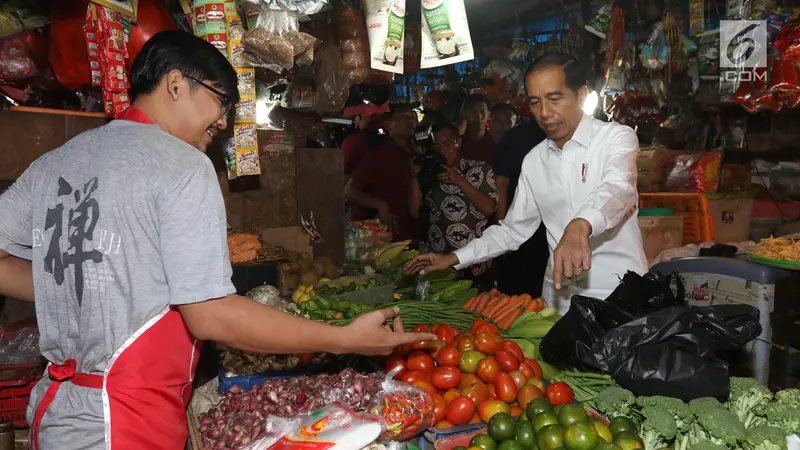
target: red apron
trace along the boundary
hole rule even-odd
[[[186,410],[191,392],[191,385],[195,372],[200,341],[191,336],[179,312],[172,308],[166,308],[130,336],[111,358],[103,374],[76,373],[77,361],[69,358],[61,364],[50,363],[46,371],[52,381],[36,409],[31,431],[31,450],[39,450],[38,438],[42,420],[62,383],[71,383],[83,387],[102,390],[105,428],[105,449],[116,450],[183,450],[188,436]],[[120,118],[145,123],[152,123],[143,112],[130,107]]]

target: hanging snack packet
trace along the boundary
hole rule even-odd
[[[254,94],[250,95],[240,95],[240,99],[235,108],[235,123],[244,122],[255,122],[256,118],[256,97]]]
[[[474,59],[474,51],[464,4],[464,0],[421,0],[423,20],[421,69],[429,68],[447,65]]]
[[[711,30],[702,34],[697,37],[698,47],[698,63],[699,75],[701,79],[711,80],[715,80],[719,79],[720,73],[720,29]]]
[[[236,160],[237,176],[242,176],[257,175],[261,174],[258,150],[257,131],[254,123],[242,123],[234,125],[234,141],[236,156]]]
[[[405,43],[404,39],[405,29],[405,0],[365,0],[365,11],[368,34],[370,44],[371,68],[399,74],[403,74],[404,64],[404,53]]]
[[[224,157],[228,179],[231,180],[238,178],[237,176],[236,159],[235,142],[234,138],[229,138],[224,141],[223,146]]]
[[[591,20],[585,27],[586,30],[602,39],[605,39],[609,31],[611,22],[612,10],[611,3],[600,8],[594,19]]]
[[[704,4],[704,0],[691,0],[689,8],[689,31],[692,36],[696,36],[702,34],[705,30]]]
[[[205,38],[207,34],[205,14],[205,6],[206,0],[194,0],[192,11],[192,19],[194,32],[195,36]]]

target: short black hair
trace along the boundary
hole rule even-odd
[[[478,103],[482,103],[489,107],[489,102],[486,96],[479,94],[470,94],[465,100],[464,104],[464,108],[472,104]]]
[[[511,105],[506,103],[497,103],[492,107],[490,111],[492,115],[499,112],[504,111],[508,111],[514,116],[519,116],[519,113],[517,109]]]
[[[564,70],[567,87],[576,92],[587,85],[586,73],[584,69],[577,59],[571,55],[560,53],[549,53],[541,56],[534,60],[526,71],[525,79],[531,74],[542,69],[555,66],[562,68]]]
[[[435,123],[432,127],[431,132],[435,135],[442,131],[446,130],[450,130],[454,138],[460,137],[458,127],[454,123],[447,121],[440,121]]]
[[[188,76],[199,80],[212,82],[226,95],[234,106],[239,100],[237,73],[225,56],[212,44],[185,31],[171,30],[158,32],[146,42],[135,59],[131,68],[129,94],[133,102],[138,96],[153,93],[167,74],[173,70],[177,70]]]

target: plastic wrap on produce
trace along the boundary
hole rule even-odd
[[[376,439],[381,433],[381,426],[376,418],[363,414],[358,414],[335,402],[301,419],[286,421],[278,426],[273,422],[273,430],[281,429],[285,432],[275,441],[269,436],[264,438],[264,442],[245,450],[303,450],[311,448],[324,448],[328,450],[341,450],[360,449],[368,445]]]
[[[396,368],[388,374],[381,386],[382,390],[375,396],[368,409],[369,413],[383,421],[384,429],[379,438],[385,441],[401,441],[409,439],[420,434],[425,430],[435,424],[434,405],[431,396],[426,392],[414,386],[394,380],[393,377],[399,373],[400,368]]]
[[[443,66],[474,59],[474,52],[465,8],[463,0],[421,0],[423,20],[421,69]]]
[[[600,370],[610,373],[618,383],[638,396],[661,395],[689,400],[710,396],[726,400],[729,395],[729,369],[727,364],[716,356],[716,352],[739,348],[761,334],[758,309],[743,304],[702,307],[683,306],[668,299],[674,295],[663,279],[659,279],[654,294],[652,282],[645,281],[635,282],[630,278],[642,277],[629,273],[628,286],[605,301],[576,295],[572,297],[569,311],[551,330],[541,342],[540,351],[545,361],[552,364],[563,364],[583,370]],[[659,309],[659,305],[680,305]],[[645,315],[637,316],[639,312],[650,312]]]
[[[11,364],[21,364],[36,363],[42,359],[39,349],[39,333],[37,324],[35,319],[26,319],[24,320],[0,326],[0,364],[4,365]]]
[[[399,74],[403,74],[404,68],[405,30],[405,17],[406,13],[405,0],[365,0],[365,12],[370,46],[371,68]]]

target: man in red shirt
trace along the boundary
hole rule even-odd
[[[350,178],[362,160],[364,155],[376,141],[378,130],[383,124],[381,116],[377,114],[364,115],[355,116],[355,123],[357,131],[345,138],[341,145],[343,156],[345,182],[349,181]],[[357,204],[350,204],[351,220],[366,220],[375,218],[376,214],[374,210],[367,209]]]
[[[477,94],[473,94],[466,98],[463,109],[466,122],[466,129],[463,139],[461,154],[463,158],[484,162],[491,163],[492,161],[496,145],[487,131],[487,127],[490,117],[490,113],[488,101],[483,95]]]
[[[352,203],[377,211],[379,220],[388,226],[396,239],[408,239],[411,234],[411,220],[408,208],[408,195],[411,178],[409,167],[414,154],[412,149],[414,133],[417,122],[416,112],[408,105],[395,105],[387,122],[388,136],[376,147],[375,151],[369,151],[364,154],[362,160],[354,171],[345,189],[345,197]]]

